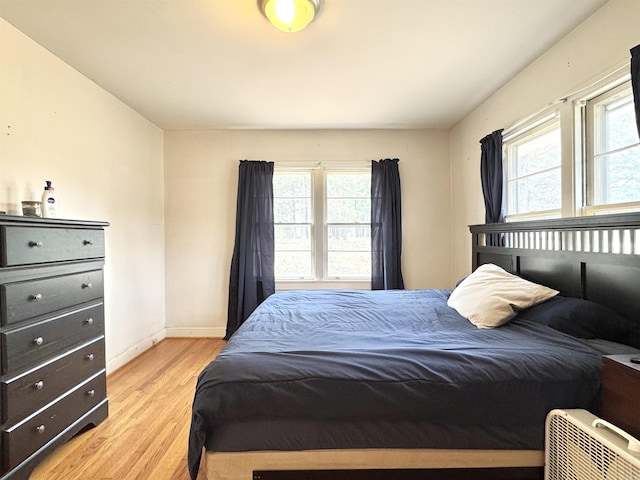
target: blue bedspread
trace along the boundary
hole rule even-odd
[[[237,451],[262,448],[249,433],[245,441],[235,437],[228,447],[215,436],[225,431],[225,425],[268,425],[256,438],[268,437],[273,425],[297,424],[298,418],[316,427],[326,425],[333,439],[324,441],[318,433],[305,444],[304,428],[296,430],[295,445],[282,445],[281,449],[396,447],[399,442],[415,448],[456,448],[449,443],[439,445],[435,435],[388,434],[388,438],[401,438],[388,445],[374,435],[346,436],[346,444],[334,438],[341,435],[339,425],[348,425],[351,432],[374,425],[427,425],[443,431],[455,432],[465,448],[543,448],[544,418],[552,408],[597,408],[602,354],[580,341],[539,324],[516,320],[495,330],[478,329],[445,304],[450,291],[436,290],[364,291],[325,291],[287,291],[270,296],[232,337],[218,357],[202,371],[197,382],[189,445],[189,469],[194,479],[203,446],[215,444],[217,450]],[[494,436],[491,432],[526,432],[527,438],[511,438],[504,443],[470,439],[458,434],[464,431],[476,431],[482,426],[485,440]]]

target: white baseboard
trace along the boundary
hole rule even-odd
[[[155,334],[143,340],[129,349],[125,352],[106,362],[106,368],[107,374],[111,373],[131,361],[163,339],[172,337],[177,338],[183,337],[222,338],[226,335],[226,329],[223,327],[197,327],[193,328],[164,328]]]
[[[163,328],[155,334],[143,340],[126,351],[112,359],[106,362],[106,368],[107,374],[111,373],[137,357],[163,339],[167,337],[167,329]]]
[[[217,338],[223,338],[226,333],[225,327],[200,327],[186,328],[180,327],[172,328],[166,328],[166,337],[194,337]]]

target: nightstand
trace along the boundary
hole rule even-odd
[[[630,362],[632,358],[640,358],[640,353],[631,355],[612,355],[603,357],[601,417],[616,425],[635,437],[640,439],[640,364]]]

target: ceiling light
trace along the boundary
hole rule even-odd
[[[285,32],[289,33],[296,32],[303,29],[314,19],[319,7],[320,0],[259,0],[264,14],[275,27]]]

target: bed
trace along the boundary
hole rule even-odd
[[[454,295],[448,290],[360,291],[283,291],[268,298],[236,332],[220,354],[200,374],[194,399],[189,449],[189,469],[195,480],[204,448],[204,467],[208,480],[248,480],[252,478],[311,478],[310,471],[423,471],[421,478],[455,478],[463,470],[465,478],[506,478],[541,478],[545,416],[552,408],[582,408],[598,411],[602,354],[631,351],[640,346],[640,297],[636,292],[640,274],[640,215],[629,214],[535,222],[471,226],[473,273],[456,288],[457,297],[485,267],[494,267],[558,292],[519,313],[507,323],[496,328],[478,328],[449,304]],[[278,472],[307,472],[296,476],[278,477]]]

